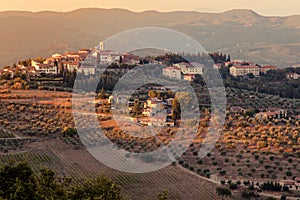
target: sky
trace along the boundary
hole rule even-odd
[[[180,10],[206,12],[221,12],[233,9],[251,9],[262,15],[271,16],[285,16],[289,15],[300,14],[300,0],[50,0],[46,1],[40,0],[2,0],[0,8],[0,11],[14,10],[31,11],[35,12],[48,10],[53,11],[69,11],[81,8],[93,7],[106,8],[121,8],[139,12],[147,10],[152,10],[163,11],[163,12]]]

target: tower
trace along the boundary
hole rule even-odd
[[[100,50],[104,50],[104,42],[100,42],[99,44],[99,48]]]

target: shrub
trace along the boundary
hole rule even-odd
[[[229,186],[231,190],[234,190],[238,188],[238,185],[235,183],[231,183]]]
[[[225,197],[231,196],[231,191],[229,189],[221,187],[217,187],[216,189],[216,193],[220,196]]]
[[[286,173],[287,176],[292,176],[292,173],[289,169]]]

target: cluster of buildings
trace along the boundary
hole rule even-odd
[[[162,126],[166,125],[167,126],[174,126],[174,121],[172,117],[173,112],[172,108],[173,98],[163,99],[159,99],[155,97],[156,98],[151,98],[144,102],[143,109],[143,113],[142,111],[143,116],[147,117],[149,117],[145,119],[141,119],[140,123],[141,123],[145,125]]]
[[[123,53],[123,54],[109,50],[106,50],[103,42],[101,42],[95,49],[81,49],[76,52],[67,52],[63,54],[53,54],[52,56],[45,59],[32,60],[29,66],[20,65],[20,64],[14,67],[10,67],[0,70],[0,75],[4,74],[8,77],[13,78],[15,74],[20,73],[30,77],[44,74],[53,75],[62,75],[65,71],[82,73],[86,75],[94,75],[97,69],[101,71],[101,66],[109,64],[114,64],[117,66],[122,64],[131,65],[140,65],[143,59],[141,57],[131,54]],[[274,66],[259,66],[254,64],[254,63],[242,60],[235,60],[222,63],[216,63],[214,66],[215,69],[219,69],[223,66],[229,68],[229,72],[233,77],[241,76],[245,76],[252,73],[255,76],[259,76],[266,73],[270,70],[274,70],[278,68]],[[190,63],[184,62],[177,63],[163,69],[163,75],[170,78],[183,79],[189,81],[193,81],[196,75],[202,75],[204,66],[202,64],[195,62]],[[299,74],[295,73],[289,73],[285,75],[289,79],[299,79]],[[160,64],[157,60],[153,60],[149,63]],[[108,69],[112,71],[117,69]]]
[[[238,61],[233,61],[231,62],[227,62],[226,61],[225,66],[229,67],[229,71],[231,75],[235,77],[238,76],[245,76],[249,74],[253,74],[255,76],[260,76],[261,74],[265,74],[270,70],[275,70],[279,69],[275,66],[261,66],[263,67],[253,64],[252,62]],[[287,73],[286,76],[287,79],[294,80],[298,80],[300,76],[296,73]],[[215,65],[218,67],[222,66],[219,64],[220,65]]]
[[[190,63],[180,62],[182,63],[177,63],[163,69],[163,75],[167,77],[179,79],[183,79],[188,81],[192,81],[195,79],[195,75],[199,74],[199,75],[203,74],[203,64],[198,63],[194,62]]]
[[[172,127],[175,123],[173,119],[173,104],[174,98],[167,97],[163,98],[154,97],[152,98],[145,93],[145,95],[141,94],[133,98],[129,98],[129,95],[120,94],[116,94],[109,97],[108,101],[112,106],[113,111],[116,108],[113,106],[127,105],[126,110],[130,113],[128,114],[136,115],[135,105],[137,100],[139,106],[139,116],[136,120],[139,125],[150,126],[154,126],[158,127],[167,126]],[[156,91],[160,90],[158,87]]]
[[[216,69],[220,69],[223,66],[229,68],[229,73],[233,76],[235,77],[240,76],[245,76],[249,74],[253,74],[255,76],[260,76],[261,74],[265,74],[270,70],[274,70],[279,69],[275,66],[259,66],[254,64],[254,63],[242,60],[234,60],[229,62],[221,63],[217,63],[212,66]],[[191,63],[187,63],[183,62],[181,63],[177,63],[163,69],[163,75],[169,77],[178,79],[182,79],[190,81],[194,81],[195,75],[199,74],[199,75],[203,74],[203,64],[197,63],[195,62]],[[290,73],[286,75],[288,79],[298,79],[299,77],[300,76],[296,73]]]
[[[253,74],[255,76],[260,76],[260,74],[264,74],[268,72],[266,71],[278,69],[274,66],[263,66],[263,67],[253,64],[255,63],[238,60],[233,60],[235,61],[226,62],[224,66],[229,67],[229,71],[232,76],[244,76],[249,74]]]
[[[26,76],[36,76],[36,69],[33,67],[32,66],[26,67],[22,65],[19,65],[13,68],[8,67],[4,67],[4,69],[0,70],[0,76],[4,77],[8,77],[6,78],[11,79],[15,77],[15,75]]]
[[[54,54],[50,57],[43,59],[31,60],[30,66],[19,65],[15,67],[7,67],[0,71],[0,75],[4,74],[8,74],[9,78],[13,78],[16,73],[22,73],[30,77],[44,74],[53,75],[61,75],[65,71],[74,72],[75,70],[79,73],[83,73],[86,75],[93,75],[97,69],[102,65],[111,64],[117,64],[138,65],[141,61],[141,57],[131,54],[123,54],[109,50],[104,50],[104,44],[102,41],[99,46],[94,49],[81,49],[76,52],[66,52],[63,54]]]

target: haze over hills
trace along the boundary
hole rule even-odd
[[[3,29],[0,33],[0,66],[9,65],[22,59],[33,58],[39,56],[48,56],[52,53],[61,53],[67,51],[77,50],[83,47],[94,47],[101,41],[112,35],[128,29],[141,27],[154,26],[166,27],[177,30],[190,36],[196,40],[201,44],[209,51],[219,51],[229,54],[234,58],[241,58],[251,60],[262,65],[267,64],[276,65],[280,67],[295,66],[300,64],[300,15],[284,17],[264,17],[250,10],[233,10],[221,13],[203,13],[188,11],[165,12],[147,11],[138,13],[120,9],[112,9],[88,8],[64,13],[47,11],[34,13],[26,11],[12,11],[0,12],[0,25]]]

